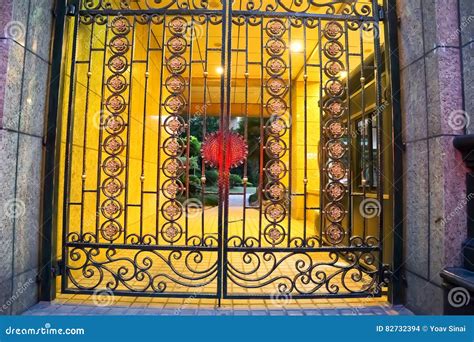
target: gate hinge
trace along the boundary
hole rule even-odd
[[[378,5],[378,10],[379,20],[381,21],[385,19],[385,10],[383,6],[382,5]]]
[[[382,267],[382,277],[381,282],[385,285],[391,284],[393,276],[393,272],[388,264],[384,264]]]
[[[63,264],[64,265],[62,260],[58,260],[52,265],[51,270],[53,277],[61,276],[63,272],[62,273],[63,268]]]

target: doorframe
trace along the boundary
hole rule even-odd
[[[394,184],[393,187],[393,236],[392,263],[391,267],[392,271],[391,291],[389,291],[389,301],[395,305],[403,304],[406,302],[405,295],[405,281],[403,269],[404,259],[404,207],[403,199],[404,195],[403,190],[404,183],[403,174],[403,154],[402,125],[400,69],[398,37],[398,21],[396,0],[385,0],[384,3],[386,18],[385,19],[387,48],[386,49],[389,53],[389,62],[391,93],[392,125],[392,143],[393,147],[392,151],[393,159],[392,167]]]
[[[40,225],[40,250],[38,279],[39,277],[39,301],[53,301],[56,297],[56,286],[55,277],[59,269],[57,263],[57,217],[56,213],[58,200],[59,164],[60,160],[59,153],[60,142],[58,138],[62,123],[60,119],[61,87],[63,76],[63,70],[62,66],[64,45],[64,34],[67,14],[68,0],[56,0],[54,9],[52,14],[54,21],[53,31],[51,39],[52,44],[52,61],[50,69],[50,78],[49,95],[45,134],[43,138],[43,175]]]
[[[57,241],[58,223],[56,219],[56,213],[59,193],[58,192],[60,152],[60,133],[62,121],[61,115],[61,85],[63,80],[64,38],[65,29],[69,6],[78,4],[78,0],[56,0],[55,8],[53,13],[54,21],[54,26],[52,38],[52,62],[50,70],[50,81],[48,107],[46,122],[46,129],[43,142],[44,148],[41,218],[40,217],[41,228],[39,265],[40,269],[38,276],[39,284],[39,300],[46,301],[54,300],[56,296],[56,285],[55,278],[58,274],[57,255]],[[384,0],[385,14],[384,24],[386,28],[386,48],[389,52],[392,116],[393,172],[394,184],[393,199],[393,228],[394,236],[392,256],[392,270],[393,274],[389,299],[392,304],[401,304],[405,303],[403,269],[403,245],[404,241],[403,232],[403,167],[402,163],[403,155],[400,84],[398,46],[398,20],[396,12],[396,0]],[[230,40],[226,43],[231,44]]]

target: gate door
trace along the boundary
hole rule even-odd
[[[385,285],[382,247],[384,206],[382,136],[384,106],[381,94],[383,78],[379,8],[376,1],[294,1],[288,0],[205,1],[94,0],[77,2],[67,52],[71,69],[67,76],[67,121],[64,144],[65,157],[62,260],[62,292],[69,293],[109,292],[118,295],[230,298],[380,296]]]

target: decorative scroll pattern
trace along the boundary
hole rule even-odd
[[[230,282],[243,289],[248,288],[259,288],[264,292],[270,289],[277,293],[290,296],[303,295],[327,294],[331,295],[347,293],[356,294],[366,294],[372,296],[376,296],[380,294],[381,287],[377,284],[377,270],[369,267],[377,263],[377,252],[361,252],[353,251],[345,253],[343,257],[339,252],[323,252],[312,255],[301,251],[291,251],[278,253],[274,252],[265,252],[261,253],[249,251],[245,253],[239,252],[229,252],[228,275]]]
[[[127,146],[122,135],[126,129],[127,124],[123,116],[127,109],[128,105],[123,94],[128,88],[127,80],[124,75],[128,69],[127,53],[131,47],[128,36],[131,29],[130,22],[126,17],[120,16],[110,19],[110,29],[112,36],[108,43],[108,48],[111,54],[108,64],[108,68],[111,73],[106,82],[107,89],[109,94],[104,103],[105,110],[101,121],[103,134],[102,147],[103,151],[102,164],[102,169],[105,174],[105,178],[102,182],[101,187],[102,193],[105,197],[100,206],[100,211],[105,220],[100,227],[101,236],[108,241],[117,240],[123,232],[123,228],[119,218],[124,214],[124,209],[119,197],[124,190],[123,173],[126,166],[122,158],[122,154]]]
[[[190,251],[173,250],[168,252],[155,250],[123,250],[111,247],[107,249],[81,246],[82,247],[69,247],[67,252],[69,260],[66,275],[76,289],[85,290],[104,289],[104,291],[145,293],[163,294],[169,292],[184,292],[191,288],[201,288],[200,292],[205,292],[206,286],[216,282],[218,264],[215,252],[198,250]]]
[[[161,148],[167,157],[162,164],[163,173],[167,179],[163,184],[161,190],[163,194],[167,199],[161,207],[161,212],[166,221],[160,228],[162,238],[169,243],[174,243],[181,239],[184,232],[182,226],[177,222],[183,216],[183,209],[182,204],[178,201],[178,197],[184,193],[185,187],[179,179],[186,169],[181,158],[185,151],[185,145],[180,135],[184,131],[185,125],[182,115],[187,107],[186,99],[184,95],[187,87],[183,74],[186,70],[188,64],[183,54],[186,52],[188,43],[185,35],[188,29],[188,22],[182,17],[174,17],[168,24],[167,29],[170,35],[166,44],[167,49],[166,64],[166,68],[169,73],[164,85],[170,94],[164,101],[163,106],[169,115],[164,122],[164,129],[169,136],[163,142]]]
[[[321,139],[325,153],[325,160],[324,177],[327,181],[324,191],[327,199],[323,212],[323,218],[325,240],[332,245],[342,244],[346,233],[342,223],[346,215],[346,210],[344,206],[344,200],[347,190],[343,181],[349,172],[344,157],[347,151],[346,139],[347,133],[343,117],[347,109],[346,100],[346,88],[339,74],[346,69],[341,59],[344,53],[344,48],[340,41],[344,34],[344,28],[337,22],[333,21],[326,24],[324,30],[324,36],[326,40],[324,44],[324,54],[327,59],[324,70],[327,80],[324,87],[325,96],[326,100],[324,104],[325,117],[323,121],[323,135]]]
[[[249,0],[242,2],[233,2],[233,10],[252,11],[280,12],[297,13],[315,13],[331,15],[337,14],[338,12],[346,16],[371,17],[373,14],[372,6],[366,3],[365,4],[352,0],[272,0],[268,1],[260,0]],[[222,4],[223,0],[214,1],[198,0],[168,0],[164,1],[150,0],[139,0],[141,9],[154,10],[181,9],[184,10],[203,9],[210,10],[222,10]],[[136,8],[136,0],[121,0],[113,2],[109,0],[84,0],[82,7],[83,10],[103,10],[112,9],[117,10],[132,9]]]
[[[265,33],[268,38],[266,42],[265,50],[268,57],[266,65],[266,73],[268,77],[265,83],[265,87],[268,99],[265,108],[269,117],[265,125],[265,150],[269,160],[265,167],[265,185],[263,191],[266,202],[263,209],[263,215],[268,223],[263,230],[263,236],[266,242],[274,246],[281,244],[285,240],[286,232],[281,222],[287,217],[287,188],[281,180],[286,172],[287,168],[282,158],[287,154],[288,149],[283,137],[289,128],[284,117],[289,109],[286,100],[288,85],[288,80],[284,79],[285,71],[287,67],[284,57],[287,47],[283,37],[288,29],[284,20],[278,19],[270,19],[265,26]]]

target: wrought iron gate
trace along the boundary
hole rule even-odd
[[[65,158],[62,292],[73,293],[108,291],[121,295],[229,298],[312,297],[379,296],[387,281],[383,262],[384,218],[382,59],[378,1],[328,1],[262,0],[233,1],[122,1],[85,0],[76,4],[69,60],[71,64]],[[209,164],[208,156],[196,156],[193,147],[205,143],[218,162]],[[230,190],[233,169],[243,177],[240,190]],[[248,158],[227,163],[248,147]],[[211,185],[212,168],[218,168],[218,182]],[[200,141],[190,134],[198,124]],[[218,128],[211,124],[218,117]]]

